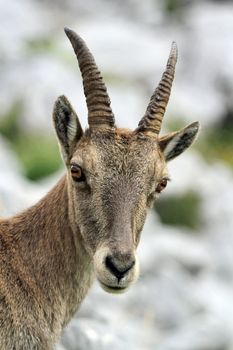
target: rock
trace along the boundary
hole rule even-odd
[[[67,349],[60,344],[59,344],[57,345],[55,350],[65,350]]]
[[[118,334],[115,330],[111,329],[111,325],[106,324],[102,324],[93,320],[78,319],[80,320],[78,322],[73,320],[69,325],[66,332],[62,338],[62,343],[67,349],[72,350],[106,350],[110,349],[117,350],[131,349],[132,345],[127,337],[122,336],[122,334]]]

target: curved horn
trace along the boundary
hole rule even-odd
[[[111,104],[110,99],[108,95],[106,87],[104,83],[100,72],[96,64],[93,56],[86,45],[82,38],[78,36],[75,32],[68,28],[64,28],[65,32],[71,43],[78,60],[79,66],[82,76],[83,80],[84,94],[85,94],[88,111],[88,121],[90,128],[94,127],[99,128],[103,126],[106,127],[114,127],[115,123],[114,116],[110,104]]]
[[[158,86],[155,90],[151,98],[145,114],[143,118],[140,121],[138,125],[137,131],[144,131],[144,132],[148,131],[157,136],[160,131],[163,118],[169,99],[171,91],[172,84],[174,77],[175,71],[175,67],[177,60],[178,53],[177,46],[175,42],[173,42],[167,64],[166,69],[163,74],[160,82]]]

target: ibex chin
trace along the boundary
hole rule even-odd
[[[45,350],[52,349],[62,330],[74,314],[85,296],[95,275],[105,291],[117,293],[123,292],[137,279],[139,272],[139,265],[136,252],[147,211],[157,196],[166,186],[169,178],[166,163],[180,154],[191,145],[197,133],[199,125],[196,121],[181,130],[159,137],[162,121],[169,98],[177,59],[177,46],[173,43],[165,71],[158,86],[153,93],[145,114],[134,131],[117,128],[105,85],[92,55],[84,42],[75,32],[66,28],[65,31],[77,57],[82,76],[88,111],[88,121],[89,127],[84,133],[74,110],[65,96],[60,96],[55,103],[53,118],[62,156],[67,169],[66,174],[44,198],[27,210],[9,219],[1,219],[0,224],[0,350]]]

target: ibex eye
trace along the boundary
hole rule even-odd
[[[74,181],[78,182],[85,181],[85,176],[81,167],[75,164],[71,164],[71,174]]]
[[[164,178],[165,179],[162,179],[159,183],[156,188],[156,192],[159,193],[163,191],[167,185],[168,179]]]

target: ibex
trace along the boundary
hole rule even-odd
[[[176,132],[160,137],[161,124],[169,98],[177,59],[177,46],[173,43],[165,71],[158,86],[153,93],[145,114],[134,131],[117,128],[104,82],[91,53],[82,39],[72,30],[64,28],[76,54],[81,72],[88,111],[88,129],[83,131],[77,116],[71,105],[65,96],[60,96],[55,103],[53,114],[53,120],[63,159],[67,169],[66,174],[44,198],[27,210],[15,216],[0,221],[0,350],[45,350],[52,349],[64,327],[75,313],[86,294],[95,275],[105,291],[117,293],[125,291],[137,278],[139,273],[139,265],[136,252],[147,211],[157,196],[166,186],[169,178],[166,163],[180,154],[194,141],[199,125],[195,122]]]

